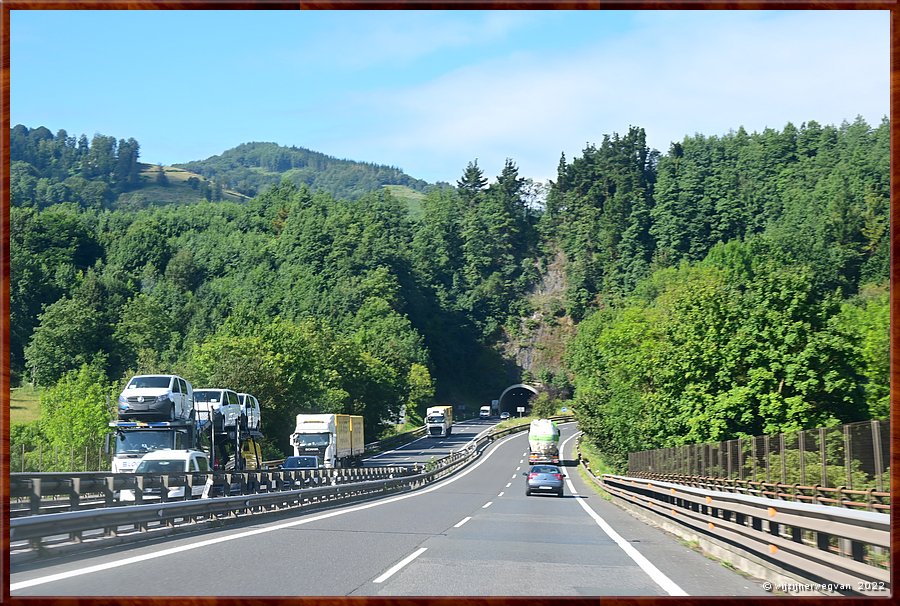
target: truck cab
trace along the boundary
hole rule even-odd
[[[479,416],[480,419],[489,419],[491,416],[491,405],[488,405],[480,407]]]
[[[426,435],[430,437],[447,437],[452,433],[453,411],[452,406],[444,406],[428,407],[426,413]]]
[[[194,448],[196,444],[197,428],[194,421],[154,422],[117,421],[109,424],[114,431],[110,436],[113,442],[112,449],[111,471],[115,473],[133,472],[144,455],[159,450],[185,450]],[[196,425],[203,425],[201,421]]]

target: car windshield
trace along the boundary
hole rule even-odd
[[[444,421],[444,416],[442,415],[432,415],[427,417],[427,422],[432,423],[443,423]]]
[[[177,434],[173,434],[172,430],[138,430],[136,431],[122,431],[118,432],[115,450],[117,454],[139,453],[143,453],[166,448],[173,449],[173,440]]]
[[[560,473],[559,468],[552,466],[532,466],[532,473],[544,473],[549,474],[556,473]]]
[[[328,446],[329,442],[329,434],[323,434],[294,434],[293,438],[293,442],[299,446],[315,447]]]
[[[195,390],[193,393],[195,402],[206,403],[219,403],[222,397],[221,392],[213,390]]]
[[[186,471],[186,461],[180,460],[145,460],[140,463],[135,470],[136,473],[176,473]]]
[[[313,468],[317,468],[317,458],[313,456],[300,456],[298,457],[288,457],[285,461],[283,465],[284,468],[299,468],[297,469]]]
[[[144,376],[142,377],[134,377],[128,384],[127,389],[148,388],[166,388],[170,386],[171,377],[167,376]]]

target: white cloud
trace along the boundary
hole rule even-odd
[[[665,152],[670,142],[698,132],[708,135],[723,134],[742,125],[750,131],[782,127],[788,122],[839,123],[861,114],[874,126],[889,110],[889,21],[887,11],[754,13],[734,12],[675,14],[653,11],[641,15],[637,28],[615,39],[600,40],[577,53],[534,55],[514,54],[447,72],[421,85],[370,94],[356,102],[367,105],[370,119],[383,125],[358,144],[378,147],[380,156],[411,159],[395,162],[416,176],[418,157],[466,158],[451,170],[461,172],[468,160],[479,156],[481,166],[501,168],[504,157],[513,157],[524,176],[553,177],[561,150],[571,159],[588,142],[601,142],[603,134],[625,133],[630,125],[645,127],[650,145]]]
[[[310,53],[331,64],[345,68],[361,69],[388,64],[405,65],[422,58],[431,56],[442,51],[452,51],[501,41],[520,28],[535,23],[539,18],[538,14],[526,11],[497,11],[456,13],[452,11],[399,11],[392,13],[391,19],[383,19],[383,13],[379,12],[376,18],[366,19],[367,12],[356,13],[359,19],[339,20],[337,27],[326,35],[315,37],[295,56],[303,62],[308,61]]]

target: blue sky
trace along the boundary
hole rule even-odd
[[[889,11],[370,11],[15,11],[10,14],[10,123],[91,136],[96,133],[139,140],[143,162],[171,164],[206,158],[248,141],[269,141],[311,149],[337,157],[396,166],[418,179],[454,182],[473,158],[492,179],[510,157],[523,175],[538,180],[554,178],[561,151],[570,159],[606,134],[626,132],[631,125],[645,128],[650,146],[666,153],[671,142],[692,134],[721,135],[742,125],[750,132],[811,121],[834,125],[861,115],[874,127],[889,113]]]

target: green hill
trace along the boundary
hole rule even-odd
[[[118,208],[134,210],[158,205],[191,203],[215,199],[242,201],[250,198],[238,192],[224,189],[217,195],[215,183],[201,175],[176,167],[152,165],[140,163],[140,186],[136,189],[119,194],[114,204]],[[158,176],[160,169],[165,176],[165,183],[159,183]]]
[[[298,147],[286,147],[267,142],[253,142],[242,144],[217,156],[176,166],[220,183],[226,188],[247,196],[254,196],[268,187],[287,179],[298,185],[305,184],[313,190],[327,191],[338,198],[354,199],[385,186],[402,186],[413,192],[424,192],[428,186],[426,182],[411,177],[395,167],[335,158],[321,153]]]

